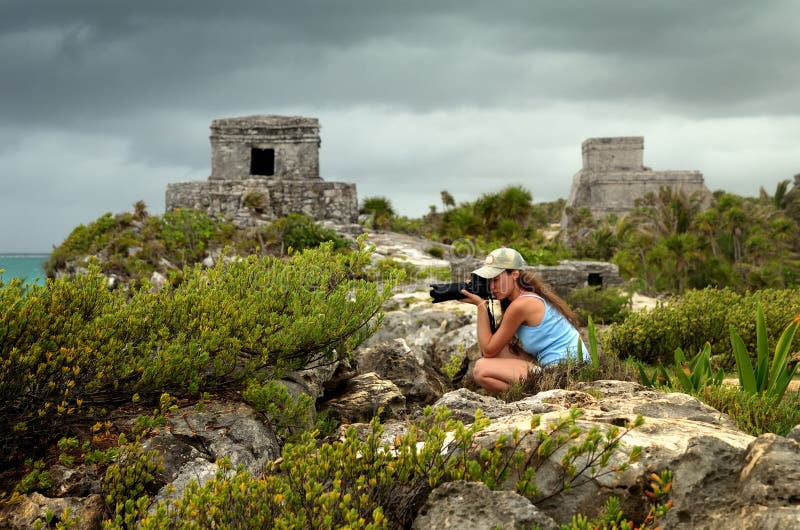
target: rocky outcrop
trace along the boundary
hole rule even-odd
[[[599,381],[583,385],[583,391],[548,391],[510,405],[463,390],[446,395],[436,404],[454,409],[459,418],[468,418],[477,407],[486,410],[494,422],[477,437],[478,447],[491,447],[500,436],[510,436],[515,429],[527,430],[533,414],[540,414],[543,426],[562,416],[570,406],[580,406],[585,413],[577,423],[586,430],[595,427],[606,430],[643,413],[644,424],[626,435],[623,440],[628,448],[637,445],[643,448],[641,459],[622,474],[604,476],[536,505],[538,509],[559,524],[566,524],[576,512],[594,516],[610,495],[616,496],[628,515],[642,519],[643,492],[649,472],[671,469],[674,474],[672,497],[675,506],[662,522],[664,528],[709,529],[728,528],[794,528],[800,521],[800,484],[798,474],[800,445],[794,440],[769,434],[756,438],[736,430],[729,418],[689,396],[678,393],[664,394],[646,389],[633,382]],[[425,514],[426,528],[447,524],[447,520],[471,513],[477,526],[499,524],[504,528],[517,528],[521,526],[503,526],[491,510],[475,511],[474,495],[465,495],[463,486],[435,490],[431,497],[437,499],[439,508],[426,505]],[[542,467],[536,475],[543,497],[562,483],[558,465]],[[551,460],[557,462],[562,455],[557,452]],[[531,445],[526,451],[536,450],[536,445]]]
[[[395,299],[396,309],[387,313],[384,327],[356,352],[350,364],[331,364],[285,375],[284,383],[295,395],[301,391],[315,397],[319,409],[328,409],[365,436],[371,416],[382,410],[386,441],[405,433],[415,408],[426,404],[451,409],[453,418],[469,424],[479,408],[492,424],[477,434],[472,451],[493,447],[499,439],[530,428],[533,416],[540,416],[543,427],[564,416],[573,406],[584,411],[577,423],[585,431],[596,428],[603,432],[643,416],[645,424],[624,435],[622,448],[611,459],[618,464],[633,445],[642,447],[641,458],[621,474],[602,475],[550,498],[535,502],[513,493],[513,474],[498,491],[489,491],[484,484],[464,482],[446,484],[433,491],[420,509],[413,528],[528,528],[535,525],[551,529],[568,522],[576,512],[593,518],[611,495],[617,497],[627,516],[641,521],[647,506],[645,494],[650,473],[668,469],[674,473],[672,495],[673,507],[661,523],[663,528],[694,529],[794,528],[800,524],[800,426],[786,437],[767,434],[756,438],[737,430],[730,418],[686,394],[658,392],[628,381],[598,381],[582,384],[571,390],[551,390],[508,403],[473,391],[447,377],[442,368],[451,358],[464,359],[463,372],[475,350],[474,312],[459,303],[433,304],[407,293]],[[165,462],[156,501],[180,496],[190,481],[206,482],[222,471],[216,462],[223,457],[257,475],[270,468],[269,463],[280,456],[280,440],[264,416],[235,400],[207,402],[181,409],[169,416],[167,426],[145,443],[145,449],[158,451]],[[90,467],[72,470],[62,467],[52,468],[50,498],[37,493],[23,495],[19,504],[4,506],[0,512],[0,528],[28,528],[48,511],[58,514],[68,507],[81,517],[85,528],[98,528],[105,514],[100,481]],[[564,451],[559,449],[537,472],[536,481],[543,499],[563,485],[559,463]],[[530,436],[520,448],[527,455],[538,448]]]
[[[481,484],[459,482],[443,485],[432,493],[420,511],[413,528],[457,528],[467,519],[471,528],[524,528],[536,523],[547,529],[568,522],[575,512],[594,517],[610,495],[617,497],[626,513],[634,519],[644,517],[644,493],[650,472],[672,469],[674,476],[672,495],[674,506],[662,522],[664,528],[694,529],[745,528],[793,528],[800,522],[800,444],[794,439],[768,434],[756,438],[736,430],[728,417],[684,394],[655,392],[632,382],[598,381],[573,390],[551,390],[510,404],[462,388],[445,394],[433,406],[447,406],[456,418],[469,422],[477,409],[483,410],[493,423],[476,435],[474,451],[493,446],[501,436],[509,437],[516,429],[529,430],[532,416],[540,415],[542,427],[565,415],[573,405],[584,411],[577,424],[584,430],[595,428],[605,431],[643,414],[645,423],[624,436],[622,450],[641,445],[642,457],[621,474],[603,475],[539,503],[513,493],[513,474],[499,491],[490,491]],[[209,403],[200,408],[188,407],[171,416],[166,430],[146,444],[167,458],[159,500],[180,495],[190,480],[205,482],[220,471],[214,462],[224,456],[257,474],[264,471],[268,462],[279,456],[275,435],[251,408],[236,402]],[[27,528],[48,509],[59,513],[58,508],[70,507],[84,518],[88,528],[98,528],[103,509],[96,483],[83,491],[84,495],[55,499],[36,494],[25,495],[20,504],[5,507],[0,516],[4,528]],[[536,480],[543,497],[559,488],[563,480],[558,463],[564,452],[559,449],[537,472]],[[387,437],[401,435],[408,426],[404,419],[385,419]],[[536,443],[520,445],[522,452],[536,451]],[[371,390],[360,389],[359,394],[374,396]],[[621,453],[612,457],[612,463],[622,460]],[[379,381],[376,375],[363,374],[373,381]],[[366,424],[355,427],[365,433]]]

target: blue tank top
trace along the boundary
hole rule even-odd
[[[544,366],[566,360],[568,356],[577,359],[577,343],[581,341],[584,358],[588,355],[588,351],[580,336],[579,332],[559,311],[555,309],[542,297],[534,294],[524,294],[520,296],[535,297],[542,301],[545,306],[545,312],[540,324],[535,327],[522,323],[516,333],[524,350],[533,356],[541,366]]]

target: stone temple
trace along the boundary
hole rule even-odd
[[[327,182],[320,177],[319,162],[320,128],[318,119],[292,116],[257,115],[244,117],[213,120],[210,128],[211,156],[211,174],[208,180],[168,184],[166,192],[166,211],[182,208],[201,210],[213,215],[223,217],[240,226],[251,226],[277,219],[291,213],[301,213],[318,220],[343,225],[356,223],[358,218],[358,205],[355,183]]]
[[[633,210],[636,199],[642,198],[649,192],[657,193],[662,186],[667,186],[690,195],[699,193],[704,203],[708,204],[711,194],[704,184],[702,173],[695,170],[679,170],[655,171],[643,165],[644,137],[611,137],[609,138],[589,138],[582,143],[583,168],[574,176],[561,227],[564,234],[569,221],[566,211],[587,208],[595,219],[607,217],[612,214],[621,217]]]

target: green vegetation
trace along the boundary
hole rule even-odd
[[[603,289],[593,286],[574,289],[570,292],[566,299],[571,308],[576,312],[582,324],[586,325],[591,317],[597,323],[606,325],[624,321],[630,312],[631,295],[618,288],[609,288]]]
[[[261,384],[251,381],[242,393],[242,398],[256,410],[264,414],[268,423],[273,429],[278,438],[285,442],[297,441],[305,432],[314,430],[322,436],[330,435],[335,427],[335,422],[326,414],[316,414],[313,398],[302,392],[296,399],[292,396],[283,384],[273,380],[269,380]]]
[[[169,276],[174,284],[182,280],[181,269],[196,264],[212,253],[219,255],[226,247],[240,255],[287,255],[291,250],[298,251],[316,247],[324,242],[330,241],[336,250],[348,249],[353,245],[333,230],[323,228],[308,216],[294,213],[258,227],[238,229],[231,223],[217,219],[197,210],[179,209],[167,212],[162,216],[150,216],[141,200],[134,205],[134,213],[105,214],[90,224],[77,226],[60,246],[54,249],[44,267],[47,277],[54,278],[57,271],[63,271],[69,267],[86,269],[87,262],[95,262],[104,274],[118,276],[134,287],[142,286],[155,270]],[[256,195],[245,198],[250,202],[257,201]]]
[[[648,293],[670,292],[681,293],[688,289],[701,289],[707,287],[733,287],[740,290],[797,286],[800,281],[800,236],[796,230],[798,213],[800,209],[800,190],[785,191],[788,181],[779,185],[774,198],[763,192],[759,198],[746,198],[720,191],[715,193],[710,204],[703,204],[699,196],[689,196],[666,187],[639,200],[635,211],[624,218],[593,219],[587,211],[567,211],[571,220],[569,237],[574,253],[581,258],[606,259],[618,264],[623,277],[641,279]]]
[[[764,308],[767,322],[767,336],[773,344],[783,332],[785,323],[791,321],[799,311],[800,289],[765,289],[750,293],[741,294],[727,288],[721,289],[706,288],[702,290],[691,290],[678,297],[671,298],[652,310],[633,313],[623,322],[612,325],[603,336],[602,342],[605,350],[624,358],[631,357],[649,365],[672,364],[674,350],[681,347],[689,357],[703,350],[707,341],[711,346],[711,359],[715,365],[726,370],[734,370],[734,356],[730,346],[730,326],[735,327],[749,352],[756,352],[756,327],[753,317],[759,304]],[[795,351],[800,349],[800,340],[796,337],[792,344]]]
[[[710,356],[711,348],[707,342],[705,347],[689,361],[681,348],[677,348],[674,353],[675,364],[673,373],[675,377],[670,377],[668,371],[661,365],[650,376],[643,364],[639,363],[640,379],[645,386],[654,387],[659,386],[667,389],[691,393],[695,393],[708,386],[721,386],[724,376],[724,370],[720,369],[715,372],[711,366]]]
[[[430,213],[419,219],[412,219],[396,216],[389,200],[383,197],[364,198],[361,212],[371,214],[374,227],[417,235],[431,240],[448,244],[468,242],[467,254],[487,253],[498,246],[510,246],[518,249],[530,264],[554,264],[570,255],[568,250],[545,238],[543,232],[550,224],[559,222],[565,201],[561,200],[550,203],[533,204],[531,192],[521,186],[509,186],[496,193],[484,193],[477,200],[456,205],[452,195],[446,191],[441,192],[444,211],[440,213],[432,205]],[[456,249],[456,255],[465,255],[460,250]],[[376,219],[380,221],[380,226],[375,225]]]
[[[789,359],[789,351],[800,320],[800,315],[794,318],[783,332],[777,342],[774,356],[770,361],[767,332],[764,314],[759,304],[757,311],[757,356],[754,370],[750,356],[743,341],[735,329],[731,327],[730,334],[736,362],[740,385],[742,390],[750,394],[763,394],[773,397],[779,401],[783,396],[789,384],[797,371],[797,365],[800,360],[795,353],[794,358]]]
[[[283,371],[344,358],[381,324],[381,310],[399,278],[421,279],[424,272],[406,262],[386,259],[374,265],[363,241],[358,246],[298,213],[247,230],[189,209],[152,217],[140,201],[132,213],[106,214],[87,226],[78,226],[51,255],[46,286],[0,283],[0,414],[8,428],[1,433],[5,492],[0,499],[51,487],[44,457],[56,458],[62,465],[96,464],[105,472],[103,486],[109,516],[105,528],[158,527],[334,527],[385,528],[406,527],[433,486],[464,477],[497,488],[511,480],[522,495],[541,501],[535,470],[559,447],[571,446],[562,468],[565,487],[576,486],[596,472],[603,474],[625,431],[585,431],[576,426],[577,410],[549,426],[532,425],[485,449],[477,449],[476,435],[488,423],[479,416],[471,427],[449,420],[446,410],[428,411],[402,438],[384,443],[378,418],[364,441],[350,428],[343,440],[323,444],[319,437],[333,432],[333,420],[317,413],[309,396],[293,397],[275,380]],[[785,390],[799,360],[790,353],[799,351],[800,249],[800,191],[786,183],[754,200],[717,191],[710,204],[665,189],[640,200],[632,216],[595,221],[586,211],[571,212],[570,246],[549,231],[560,219],[565,201],[537,204],[528,190],[515,185],[458,205],[448,191],[441,191],[442,213],[433,206],[421,220],[397,217],[387,197],[366,198],[360,206],[369,226],[428,237],[430,255],[444,257],[443,246],[453,244],[453,255],[478,255],[502,245],[516,247],[530,264],[554,264],[560,259],[604,259],[618,264],[624,277],[650,294],[674,294],[650,312],[628,313],[629,296],[620,290],[577,289],[568,299],[589,326],[589,349],[580,360],[533,373],[504,398],[509,399],[599,379],[638,380],[663,390],[688,392],[727,414],[746,432],[785,434],[800,421],[800,393]],[[216,480],[202,487],[192,485],[177,503],[146,511],[160,463],[137,444],[152,430],[160,428],[176,406],[174,398],[198,400],[231,389],[263,414],[284,443],[282,458],[260,477],[224,467]],[[650,476],[648,516],[635,525],[654,526],[670,507],[671,474],[667,470]],[[570,528],[633,528],[613,498],[601,516],[591,521],[577,513]],[[132,403],[157,409],[131,423],[132,443],[109,422],[113,410]],[[72,515],[48,513],[41,525],[78,528],[81,524]],[[254,217],[264,214],[264,198],[252,193],[242,199]],[[720,383],[723,371],[738,369],[742,389]],[[148,282],[154,270],[170,277],[167,285],[156,292]],[[106,276],[114,274],[128,281],[125,289],[108,290]],[[464,358],[454,355],[445,372],[455,375]],[[54,280],[68,265],[83,273]],[[600,337],[601,349],[593,322],[611,325]],[[220,259],[205,269],[198,262],[210,255]],[[534,452],[522,451],[522,440],[534,441]],[[767,344],[777,344],[771,360]]]
[[[787,435],[796,425],[800,424],[800,392],[795,391],[789,392],[781,399],[765,394],[750,394],[733,385],[724,384],[719,386],[708,386],[698,390],[694,395],[699,399],[710,406],[730,416],[740,430],[754,436],[759,436],[766,433],[772,433],[782,436]]]
[[[15,281],[0,288],[0,417],[8,427],[0,435],[4,447],[3,462],[19,462],[26,452],[49,442],[88,417],[101,417],[108,408],[131,401],[134,395],[156,399],[163,392],[192,395],[227,388],[242,388],[248,379],[262,373],[265,378],[283,369],[294,369],[346,356],[381,324],[381,305],[393,293],[391,281],[382,287],[361,278],[371,252],[365,248],[346,254],[336,253],[331,242],[285,258],[251,256],[203,269],[197,265],[183,270],[184,279],[179,285],[153,292],[145,286],[127,295],[106,289],[105,279],[95,267],[86,274],[26,287]]]
[[[533,417],[529,428],[502,436],[491,447],[480,449],[475,436],[490,423],[478,413],[470,426],[451,420],[449,411],[444,407],[425,411],[422,419],[410,425],[407,433],[390,442],[382,442],[383,428],[376,416],[372,421],[370,432],[364,440],[359,439],[354,428],[349,428],[343,440],[318,446],[310,432],[297,443],[284,446],[281,460],[273,465],[264,476],[254,477],[241,470],[232,475],[224,472],[203,487],[190,486],[183,498],[173,504],[163,503],[141,520],[141,528],[237,527],[260,528],[267,526],[294,528],[407,528],[430,491],[444,482],[461,479],[483,482],[491,488],[500,488],[510,482],[520,494],[539,501],[604,474],[621,472],[640,457],[640,448],[623,449],[619,442],[625,434],[642,423],[641,417],[623,429],[611,427],[605,433],[596,428],[585,431],[576,424],[581,412],[575,409],[550,424],[542,425],[539,417]],[[561,486],[554,491],[540,492],[535,482],[536,472],[554,452],[564,447],[570,447],[560,464]],[[622,462],[611,469],[612,455],[624,455]]]
[[[392,218],[396,215],[389,199],[382,197],[369,197],[362,200],[362,203],[358,213],[369,215],[369,223],[373,228],[380,229],[386,229],[390,228]]]

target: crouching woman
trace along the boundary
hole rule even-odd
[[[496,331],[492,333],[488,310],[489,301],[467,291],[462,291],[465,297],[462,301],[477,306],[477,337],[482,357],[474,365],[473,378],[476,383],[488,391],[495,394],[508,390],[513,383],[523,380],[537,366],[543,367],[577,357],[578,342],[587,351],[578,331],[577,317],[564,300],[557,295],[531,271],[525,269],[527,264],[517,250],[503,247],[492,251],[486,258],[483,266],[472,272],[488,280],[492,296],[501,301],[502,319]]]

